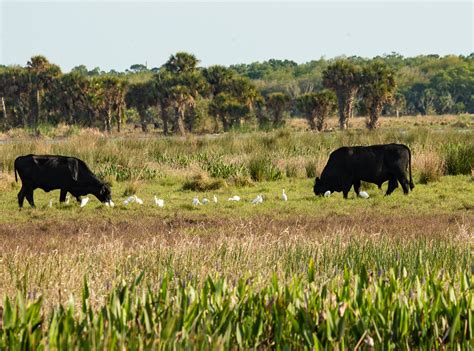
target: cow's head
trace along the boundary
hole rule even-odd
[[[109,184],[105,183],[102,183],[100,186],[99,193],[95,196],[103,203],[107,203],[111,201],[111,190]]]
[[[323,181],[323,180],[318,177],[316,177],[314,186],[313,190],[315,194],[315,195],[319,196],[322,195],[328,190]]]

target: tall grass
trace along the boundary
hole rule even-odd
[[[474,143],[471,139],[471,143],[466,144],[458,143],[448,143],[444,145],[445,159],[445,173],[449,175],[465,174],[466,175],[470,174],[472,169],[474,168]]]
[[[432,182],[438,181],[445,171],[445,162],[440,153],[430,149],[426,149],[421,152],[416,153],[413,158],[413,168],[417,171],[419,175],[418,182],[422,184],[426,184]]]
[[[187,170],[197,167],[206,172],[212,177],[225,179],[250,175],[254,181],[273,179],[278,179],[285,175],[289,177],[302,176],[314,177],[317,172],[321,172],[324,162],[332,151],[341,146],[378,144],[395,142],[407,144],[412,150],[413,158],[422,158],[424,153],[426,160],[433,159],[433,154],[439,160],[435,163],[444,165],[443,174],[469,174],[473,166],[474,158],[474,145],[472,134],[452,131],[441,133],[427,129],[420,129],[403,133],[392,130],[382,130],[371,133],[354,131],[314,134],[305,132],[293,132],[282,130],[268,133],[258,132],[244,134],[230,133],[223,136],[211,137],[206,136],[183,139],[175,137],[166,137],[150,139],[108,139],[100,135],[83,133],[75,135],[61,141],[39,139],[10,142],[0,147],[0,169],[4,172],[12,172],[13,162],[17,156],[30,153],[45,154],[62,154],[76,156],[87,162],[92,169],[104,177],[108,177],[117,181],[144,180],[155,180],[173,170]],[[414,171],[436,173],[438,165],[417,163]],[[317,171],[312,169],[311,160],[316,162]],[[435,170],[427,169],[435,166]]]
[[[255,181],[270,181],[277,180],[282,178],[282,173],[280,169],[273,164],[271,160],[267,157],[263,156],[256,156],[249,161],[248,167],[251,178]]]

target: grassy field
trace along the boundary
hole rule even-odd
[[[0,348],[114,348],[118,349],[195,348],[371,348],[451,348],[472,346],[474,304],[472,279],[474,272],[474,181],[472,173],[474,150],[472,129],[455,130],[448,125],[459,122],[447,116],[445,128],[414,126],[401,130],[396,126],[372,133],[357,131],[316,134],[290,129],[277,131],[182,138],[106,138],[84,130],[64,139],[15,139],[0,146],[0,294],[3,298],[0,319]],[[330,152],[341,145],[364,145],[385,142],[403,142],[412,148],[415,190],[405,197],[399,187],[390,198],[373,185],[363,184],[371,198],[356,198],[353,192],[346,201],[340,193],[324,199],[312,194],[313,177],[321,171]],[[58,205],[59,192],[35,191],[36,209],[17,210],[16,195],[20,186],[13,180],[12,165],[15,156],[31,152],[78,155],[112,184],[115,208],[104,207],[94,197],[84,209],[74,203]],[[212,199],[215,194],[219,202],[196,207],[191,204],[193,197]],[[132,192],[144,200],[144,205],[122,203]],[[165,199],[165,208],[153,206],[153,195]],[[253,206],[250,202],[258,193],[264,196],[263,204]],[[227,202],[227,198],[239,194],[241,202]],[[282,188],[288,193],[288,203],[281,200]]]

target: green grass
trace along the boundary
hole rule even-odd
[[[103,205],[90,194],[91,202],[83,209],[72,198],[69,205],[59,205],[59,190],[46,193],[39,189],[35,191],[36,209],[30,209],[26,199],[23,211],[18,211],[17,196],[19,185],[0,192],[0,206],[3,210],[0,216],[0,222],[18,222],[50,219],[63,220],[82,218],[127,218],[161,216],[172,216],[177,213],[183,217],[201,215],[211,218],[235,217],[248,218],[262,215],[289,217],[299,215],[321,216],[330,215],[361,215],[365,213],[372,213],[388,215],[410,213],[424,214],[453,213],[472,210],[474,206],[474,183],[469,176],[443,176],[439,181],[426,184],[416,184],[415,190],[406,197],[399,187],[391,196],[385,197],[386,183],[382,190],[370,186],[366,189],[371,197],[367,200],[356,197],[354,191],[350,193],[348,200],[344,200],[341,193],[334,193],[330,198],[316,197],[311,189],[315,180],[292,178],[270,182],[259,182],[247,187],[229,186],[214,190],[206,191],[182,190],[186,181],[167,178],[152,182],[142,182],[133,185],[133,192],[145,201],[144,205],[133,204],[126,206],[122,203],[128,193],[129,184],[117,182],[112,189],[113,199],[116,205],[113,209]],[[212,199],[214,194],[218,197],[219,202],[197,207],[191,206],[193,197]],[[155,207],[153,203],[153,195],[165,199],[165,205],[163,209]],[[250,203],[260,193],[264,198],[264,203],[256,206]],[[288,202],[281,201],[281,190],[285,188],[289,198]],[[239,202],[226,201],[232,195],[238,195],[243,199]],[[48,207],[49,199],[53,199],[53,208]]]

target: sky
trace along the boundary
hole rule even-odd
[[[174,52],[187,51],[197,56],[203,66],[218,64],[226,65],[274,59],[289,59],[301,63],[325,57],[330,58],[343,55],[369,57],[396,52],[406,56],[426,54],[458,54],[468,55],[473,52],[473,2],[435,1],[355,1],[306,1],[302,2],[246,1],[176,1],[172,2],[156,1],[141,2],[129,1],[22,1],[0,0],[0,64],[25,64],[32,55],[42,54],[65,71],[82,64],[91,69],[97,66],[106,71],[112,69],[122,71],[137,63],[146,64],[149,68],[161,66]]]

